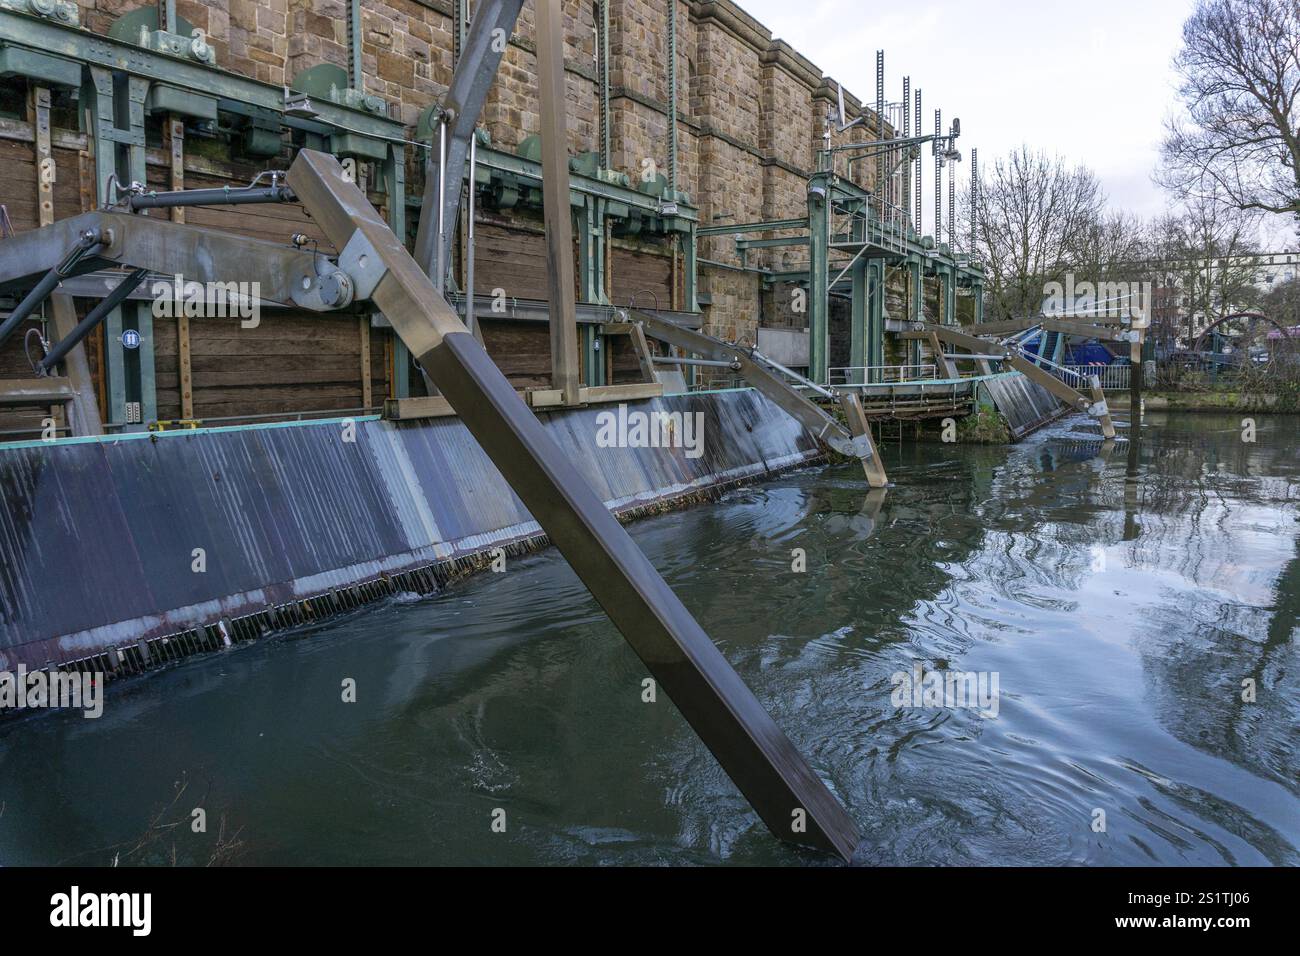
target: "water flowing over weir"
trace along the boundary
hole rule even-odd
[[[982,384],[997,409],[1007,421],[1013,440],[1018,440],[1071,411],[1042,386],[1019,374],[1015,373],[993,376],[983,380]]]
[[[1240,416],[1149,413],[1141,441],[1098,451],[1096,429],[1077,416],[1014,446],[891,442],[885,452],[897,485],[882,495],[864,488],[856,464],[803,467],[628,526],[631,535],[805,752],[869,838],[869,862],[894,865],[1293,866],[1300,862],[1300,467],[1295,416],[1261,416],[1258,443],[1240,441]],[[163,822],[181,824],[118,864],[173,863],[208,864],[219,815],[244,843],[231,862],[253,865],[804,865],[823,861],[772,840],[702,744],[665,701],[642,701],[643,668],[558,552],[548,548],[418,601],[402,598],[109,687],[103,718],[88,721],[72,710],[0,725],[0,854],[7,864],[112,864],[119,847],[134,847],[185,779],[188,795]],[[972,708],[894,707],[892,676],[920,662],[954,672],[1000,674],[998,718],[986,719]],[[188,808],[205,793],[210,832],[192,833]],[[804,547],[817,573],[791,573],[791,547]],[[486,823],[496,806],[510,813],[509,835],[492,833]],[[358,702],[340,704],[339,680],[356,678]],[[1258,704],[1242,703],[1240,680],[1257,679]],[[1109,835],[1090,829],[1095,807],[1107,807]]]
[[[62,665],[98,657],[95,670],[132,670],[170,658],[320,616],[395,589],[425,590],[466,564],[482,563],[494,548],[518,550],[545,543],[541,530],[458,418],[399,423],[365,418],[27,444],[0,449],[0,667]],[[757,392],[738,390],[665,397],[636,403],[636,411],[703,415],[701,454],[688,448],[598,448],[599,415],[617,407],[590,407],[540,414],[545,428],[613,512],[629,515],[712,493],[817,458],[821,450],[804,428]]]

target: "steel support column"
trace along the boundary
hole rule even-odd
[[[695,313],[699,311],[698,296],[697,227],[692,223],[689,233],[684,236],[679,235],[679,240],[683,245],[683,267],[684,299],[682,307],[684,311]]]
[[[956,324],[956,297],[955,293],[956,277],[956,269],[951,266],[944,266],[941,280],[942,296],[942,323],[951,326]]]
[[[407,238],[406,223],[405,170],[405,144],[391,143],[383,169],[383,180],[388,199],[387,207],[389,227],[404,245]],[[405,345],[398,337],[393,336],[392,347],[393,367],[393,398],[410,398],[409,372],[410,358]]]
[[[451,248],[471,139],[524,0],[480,0],[476,4],[461,55],[457,61],[443,105],[448,117],[448,132],[445,165],[446,190],[441,198],[443,217],[447,227],[443,239],[442,262],[451,262]],[[435,152],[428,151],[429,158],[425,165],[425,183],[414,256],[429,275],[437,272],[438,172]]]
[[[563,48],[564,37],[561,0],[537,0],[537,62],[540,88],[541,140],[543,176],[542,185],[547,251],[550,314],[552,387],[560,391],[565,404],[578,404],[580,396],[578,357],[578,340],[575,306],[570,189]]]
[[[818,384],[826,384],[828,379],[829,246],[831,219],[829,199],[830,176],[819,172],[811,179],[807,196],[809,231],[809,287],[807,301],[809,340],[809,377]]]
[[[860,368],[871,365],[869,339],[871,324],[868,317],[869,303],[872,296],[872,276],[868,261],[860,257],[852,266],[850,272],[852,282],[851,305],[850,340],[848,364],[850,368],[846,381],[850,384],[863,384],[869,381],[869,374]]]
[[[866,351],[866,364],[875,367],[884,366],[885,305],[885,261],[880,259],[872,259],[869,264],[867,275],[870,286],[870,292],[867,304]]]
[[[924,322],[924,274],[923,261],[919,255],[913,254],[908,257],[908,264],[910,287],[910,314],[908,318],[913,322]],[[909,341],[909,363],[917,366],[921,365],[921,349],[919,341]],[[919,216],[920,206],[918,197],[917,210]],[[919,120],[919,110],[917,115]]]

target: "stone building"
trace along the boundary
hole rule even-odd
[[[244,185],[269,169],[286,169],[298,147],[318,148],[355,162],[360,184],[409,245],[416,233],[436,107],[448,88],[472,7],[462,0],[175,0],[173,32],[163,31],[166,6],[132,0],[62,0],[36,8],[28,0],[0,0],[0,82],[0,202],[14,231],[21,232],[116,202],[127,182],[157,189]],[[564,0],[568,147],[575,186],[585,205],[575,209],[579,306],[639,305],[692,314],[707,333],[755,345],[760,325],[798,332],[810,324],[793,293],[808,284],[809,246],[759,242],[741,253],[730,225],[809,217],[808,191],[830,112],[838,110],[839,85],[730,0]],[[106,422],[130,429],[154,420],[239,418],[375,408],[386,399],[421,395],[425,384],[399,340],[375,316],[323,317],[280,308],[236,336],[223,324],[154,314],[139,296],[117,309],[85,344]],[[536,74],[534,0],[525,3],[482,113],[474,292],[511,302],[509,314],[484,313],[484,344],[517,388],[541,388],[549,381],[549,348],[544,309],[521,306],[548,298],[538,170],[539,94]],[[885,319],[954,309],[939,296],[934,257],[946,256],[949,285],[957,285],[955,259],[904,224],[908,263],[880,268],[882,296],[871,305],[875,361],[917,361],[920,353],[884,336]],[[295,235],[323,251],[329,247],[298,206],[246,208],[201,207],[172,215],[186,222],[282,242]],[[624,337],[608,337],[588,308],[581,341],[584,384],[636,381],[639,365]],[[848,365],[850,305],[842,292],[820,314],[830,355],[822,365]],[[835,141],[868,142],[895,131],[845,90],[845,118],[860,121]],[[35,321],[0,343],[0,379],[29,373],[23,335],[46,327]],[[876,163],[850,164],[841,152],[832,166],[851,188],[871,189]],[[45,417],[40,406],[0,414],[0,426],[21,429]],[[82,315],[104,288],[86,280],[67,289]],[[466,286],[464,216],[450,270],[455,284]],[[309,92],[316,109],[301,114],[288,106],[295,92]]]

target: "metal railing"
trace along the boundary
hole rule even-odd
[[[936,364],[904,364],[902,365],[887,365],[834,367],[828,369],[828,380],[831,385],[895,383],[909,381],[934,379],[936,374]]]
[[[1069,365],[1060,367],[1086,381],[1092,376],[1097,376],[1104,390],[1122,390],[1130,388],[1131,364],[1113,364],[1111,365]],[[1155,368],[1153,362],[1143,362],[1142,366],[1143,370],[1143,384],[1148,387],[1155,384]],[[1064,376],[1057,375],[1075,387],[1079,387],[1074,382]]]
[[[837,227],[837,233],[861,238],[850,238],[838,239],[833,242],[833,248],[844,250],[863,244],[904,256],[908,253],[907,237],[911,219],[903,208],[874,195],[869,195],[862,200],[862,210],[852,211],[840,206],[836,208],[836,214],[843,217]]]
[[[873,195],[868,201],[867,239],[875,245],[901,255],[907,255],[907,235],[910,219],[906,212],[900,206]]]

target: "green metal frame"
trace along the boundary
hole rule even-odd
[[[835,208],[870,214],[871,193],[830,170],[830,152],[819,151],[818,168],[808,179],[808,217],[697,228],[697,236],[736,236],[735,248],[742,264],[707,263],[761,275],[765,283],[800,282],[808,286],[809,376],[817,384],[827,384],[829,373],[829,306],[832,283],[849,282],[851,306],[849,366],[871,366],[884,364],[885,306],[885,269],[892,262],[907,266],[912,306],[909,321],[923,319],[924,279],[927,275],[941,277],[940,310],[943,325],[956,323],[956,289],[971,288],[976,296],[976,318],[982,320],[983,269],[967,255],[954,255],[946,246],[936,248],[933,238],[918,236],[910,230],[898,237],[895,249],[878,246],[868,239],[867,219],[855,217],[850,235],[832,235]],[[775,271],[750,266],[747,254],[750,249],[781,248],[807,245],[810,259],[805,268]],[[752,233],[798,231],[796,235],[750,239]],[[832,251],[852,253],[850,262],[831,261]]]
[[[637,233],[673,237],[680,243],[683,259],[684,291],[682,311],[698,313],[698,208],[679,199],[675,216],[661,214],[663,198],[610,180],[616,177],[601,174],[597,157],[585,156],[570,159],[570,207],[578,240],[577,268],[581,303],[612,304],[605,285],[605,262],[610,253],[605,224]],[[542,207],[542,167],[539,161],[484,145],[477,146],[475,184],[497,199],[502,208]],[[584,373],[588,386],[605,384],[603,350],[608,344],[598,330],[580,328]],[[422,120],[419,130],[426,138],[433,136],[433,124]],[[420,203],[414,196],[407,201],[414,208]]]
[[[89,116],[88,138],[93,149],[97,204],[102,207],[109,203],[109,182],[146,182],[145,121],[150,112],[181,100],[214,102],[220,111],[304,132],[310,140],[328,144],[338,155],[352,155],[379,162],[381,182],[389,197],[390,224],[397,235],[405,236],[405,127],[398,121],[320,99],[313,99],[314,119],[284,115],[284,87],[263,83],[199,62],[156,53],[132,43],[49,20],[0,9],[0,44],[7,50],[71,61],[80,69],[82,113]],[[129,302],[115,310],[105,319],[107,396],[106,422],[128,429],[144,428],[143,424],[126,425],[127,402],[139,402],[142,424],[157,417],[152,315],[147,303]],[[127,350],[119,344],[123,330],[136,328],[142,338],[139,349]],[[404,396],[406,361],[398,361],[398,386]],[[167,95],[151,100],[153,90],[163,90]]]

